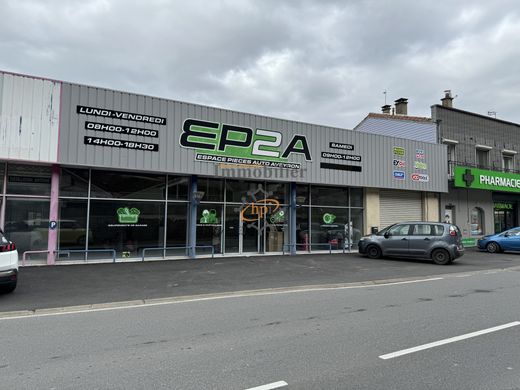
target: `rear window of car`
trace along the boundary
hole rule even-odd
[[[457,236],[461,237],[462,235],[462,234],[458,226],[454,225],[451,225],[450,228],[450,230],[452,230],[456,231],[457,235]]]
[[[441,236],[445,233],[444,232],[445,229],[443,225],[431,225],[432,227],[432,235],[437,236]]]
[[[412,235],[427,236],[442,236],[444,233],[444,226],[440,225],[432,224],[416,224],[418,225],[414,225],[414,227]]]
[[[5,236],[4,235],[2,231],[0,229],[0,242],[1,244],[5,244],[9,243],[9,242]]]

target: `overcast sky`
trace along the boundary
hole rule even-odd
[[[353,127],[370,112],[380,112],[386,90],[389,104],[399,97],[409,97],[409,115],[430,116],[430,105],[439,103],[445,89],[451,89],[457,97],[454,102],[455,107],[487,115],[487,111],[496,111],[499,118],[520,123],[520,1],[400,1],[289,1],[275,0],[197,1],[152,0],[140,1],[118,0],[44,0],[38,1],[0,0],[0,69],[74,82],[302,121],[348,128]]]

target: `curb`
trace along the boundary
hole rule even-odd
[[[203,294],[144,299],[72,306],[3,312],[0,312],[0,319],[20,318],[38,316],[51,316],[63,314],[70,314],[97,311],[105,311],[117,309],[134,308],[144,306],[155,306],[179,303],[251,296],[262,296],[275,294],[320,291],[340,289],[350,289],[373,286],[403,284],[431,281],[451,278],[455,278],[461,275],[471,276],[489,273],[494,273],[510,271],[520,271],[520,266],[514,266],[514,267],[445,274],[430,275],[417,277],[384,279],[349,283],[342,283],[311,285],[305,285],[286,287],[280,287],[264,289],[245,290]]]

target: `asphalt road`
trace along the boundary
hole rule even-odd
[[[283,256],[246,257],[136,263],[98,264],[48,267],[27,267],[20,270],[19,286],[13,295],[0,295],[0,312],[37,309],[178,296],[220,293],[224,292],[321,284],[343,283],[400,278],[421,277],[431,275],[520,266],[520,255],[511,253],[491,255],[468,249],[466,254],[452,265],[439,266],[427,261],[413,260],[395,260],[383,259],[373,260],[354,254]]]
[[[245,389],[280,381],[288,382],[287,389],[471,389],[520,390],[520,326],[514,326],[520,319],[520,271],[510,270],[448,275],[413,283],[243,296],[130,308],[114,308],[99,312],[65,313],[0,320],[0,387],[23,389]],[[385,360],[380,356],[405,349],[494,327],[510,323],[508,328]]]

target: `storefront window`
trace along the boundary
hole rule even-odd
[[[6,204],[4,232],[8,238],[16,244],[20,257],[25,251],[42,250],[46,250],[48,242],[49,204],[49,200],[43,199],[33,199],[7,198]]]
[[[333,249],[339,249],[348,248],[348,236],[349,232],[348,217],[348,208],[320,207],[313,207],[311,210],[311,238],[312,250],[324,250],[329,248],[326,244],[330,244]]]
[[[359,240],[363,235],[364,224],[363,223],[363,209],[350,208],[350,212],[351,226],[349,237],[350,244],[352,249],[357,249]]]
[[[187,245],[187,215],[188,207],[186,203],[169,203],[167,211],[167,228],[166,247],[183,247]],[[167,251],[165,255],[182,255],[186,253],[184,249],[173,249]]]
[[[198,178],[197,187],[198,191],[204,192],[203,201],[212,202],[222,202],[224,199],[224,193],[223,189],[224,185],[224,181],[221,179]]]
[[[86,250],[87,230],[86,231],[87,222],[87,200],[70,200],[60,199],[60,206],[58,226],[59,242],[59,249],[62,250],[70,249],[77,250]],[[88,239],[91,245],[94,241],[94,237],[90,231]],[[79,254],[79,258],[83,258],[84,254]]]
[[[221,253],[222,249],[222,210],[223,206],[218,204],[200,204],[197,209],[197,218],[196,233],[197,239],[196,246],[209,246],[213,247],[215,253]],[[209,249],[201,249],[196,251],[199,253],[208,253]]]
[[[348,187],[335,187],[315,186],[311,186],[311,199],[312,205],[340,206],[348,207]]]
[[[3,188],[5,172],[5,163],[0,163],[0,192],[3,192]]]
[[[297,242],[296,251],[308,251],[310,248],[310,237],[309,214],[309,207],[298,207],[296,210],[296,244]]]
[[[266,252],[282,252],[284,248],[284,245],[289,243],[289,207],[281,207],[273,213],[266,216],[265,226],[266,242]]]
[[[268,197],[276,199],[280,204],[284,204],[289,203],[289,195],[288,197],[289,189],[289,185],[285,183],[267,183],[266,186],[266,191],[270,194]]]
[[[188,195],[189,191],[190,181],[189,177],[181,176],[174,176],[168,175],[168,200],[188,200]]]
[[[31,195],[50,196],[51,180],[51,168],[43,166],[35,166],[15,164],[9,164],[8,168],[7,191],[8,194]]]
[[[361,188],[351,188],[350,191],[350,206],[353,207],[363,207],[363,189]]]
[[[115,249],[119,258],[140,256],[142,249],[163,247],[164,237],[164,202],[146,202],[118,200],[92,200],[90,206],[90,230],[92,237],[92,244],[88,245],[90,249]]]
[[[238,181],[226,180],[226,202],[251,202],[252,194],[256,194],[257,199],[264,199],[265,188],[261,182]]]
[[[296,194],[297,202],[298,204],[307,205],[310,203],[309,192],[309,185],[305,184],[298,184],[296,187]]]
[[[88,197],[89,179],[89,171],[85,169],[78,169],[64,168],[61,170],[60,185],[60,196],[81,197]]]
[[[471,210],[470,219],[470,235],[473,236],[479,236],[484,234],[484,222],[483,224],[484,213],[482,209],[477,207],[476,207]]]
[[[135,173],[107,171],[92,170],[91,177],[91,196],[99,198],[116,198],[139,199],[165,199],[165,194],[166,176],[162,175],[154,175]]]

